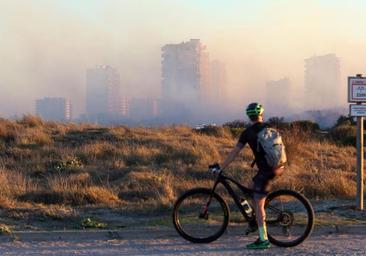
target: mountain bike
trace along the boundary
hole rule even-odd
[[[225,231],[229,223],[230,215],[230,209],[226,201],[216,191],[219,184],[223,185],[244,218],[249,224],[254,232],[256,229],[255,211],[248,202],[253,199],[254,191],[242,185],[232,178],[224,175],[223,171],[220,171],[217,176],[212,189],[204,188],[196,188],[188,191],[179,197],[175,203],[173,210],[173,224],[180,236],[189,241],[195,243],[209,243],[214,241],[220,237]],[[302,195],[295,191],[285,189],[272,192],[267,196],[265,206],[267,229],[269,241],[273,244],[282,247],[290,247],[298,245],[304,241],[312,232],[314,224],[314,211],[309,201]],[[233,189],[232,184],[240,190],[239,195]]]

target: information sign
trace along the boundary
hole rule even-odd
[[[360,105],[354,104],[350,104],[349,106],[349,110],[350,116],[357,117],[366,117],[366,105]]]
[[[366,102],[366,78],[362,77],[348,77],[348,102]]]

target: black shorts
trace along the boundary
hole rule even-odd
[[[254,188],[253,188],[255,193],[258,194],[267,195],[270,189],[270,184],[272,180],[276,177],[275,172],[271,170],[259,170],[255,176],[253,178]]]

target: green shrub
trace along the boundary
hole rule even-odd
[[[329,135],[332,140],[341,145],[347,146],[352,145],[356,145],[356,126],[348,125],[339,125],[341,126],[337,126],[330,130]]]
[[[77,157],[69,157],[68,159],[51,162],[50,166],[49,164],[49,169],[52,170],[61,172],[71,170],[79,169],[83,168],[83,164],[81,160]]]
[[[107,224],[105,223],[100,222],[91,218],[86,218],[81,221],[81,226],[84,228],[103,228],[107,227]]]

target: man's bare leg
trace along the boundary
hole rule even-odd
[[[249,249],[265,249],[270,248],[270,244],[268,240],[266,225],[265,218],[265,211],[264,207],[266,199],[266,197],[264,194],[256,193],[254,195],[253,203],[255,211],[257,224],[259,233],[259,239],[253,243],[247,245],[248,250]]]
[[[266,225],[265,220],[265,212],[264,208],[266,197],[264,196],[255,196],[254,202],[255,204],[255,208],[256,218],[258,226],[259,234],[261,240],[263,241],[268,240]]]

